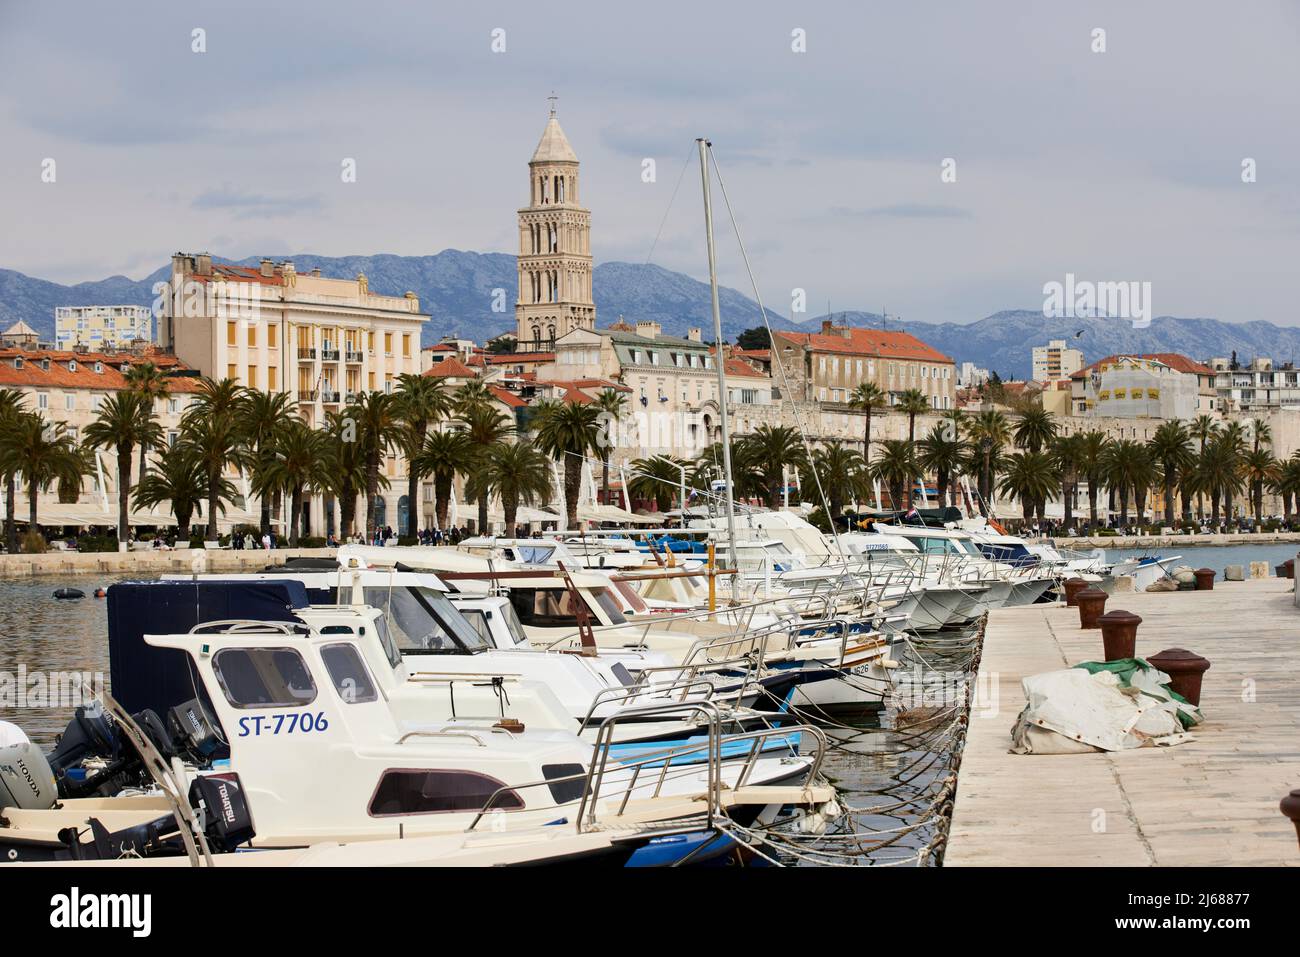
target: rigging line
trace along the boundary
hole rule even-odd
[[[649,265],[669,216],[687,169],[689,167],[695,151],[695,145],[693,140],[673,190],[663,217],[648,252],[644,264]]]
[[[821,504],[828,521],[837,551],[842,558],[844,553],[816,463],[803,424],[803,419],[789,389],[788,376],[777,346],[770,323],[739,229],[720,168],[711,149],[709,153],[739,248],[764,325],[768,333],[770,349],[774,364],[780,368],[784,393],[789,399],[796,424],[814,478]],[[718,343],[719,357],[721,362],[722,343]]]

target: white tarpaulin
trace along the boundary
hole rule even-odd
[[[1030,754],[1117,751],[1153,745],[1174,745],[1190,739],[1178,718],[1180,709],[1199,718],[1199,712],[1169,697],[1162,685],[1169,682],[1168,676],[1154,668],[1135,671],[1130,678],[1132,685],[1126,688],[1116,674],[1105,670],[1091,673],[1083,668],[1070,668],[1029,676],[1021,681],[1027,701],[1012,730],[1013,753]]]

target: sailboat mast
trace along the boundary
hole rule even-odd
[[[702,181],[712,312],[716,349],[715,365],[718,381],[718,399],[723,457],[728,538],[733,569],[738,567],[738,552],[736,542],[733,491],[733,477],[729,433],[727,392],[720,311],[708,162],[708,150],[711,144],[704,138],[697,138]],[[730,577],[733,603],[739,601],[739,575],[734,571]]]

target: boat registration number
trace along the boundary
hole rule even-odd
[[[304,712],[293,712],[268,715],[254,715],[239,718],[239,737],[301,733],[324,732],[329,728],[329,722],[323,711],[318,713]]]

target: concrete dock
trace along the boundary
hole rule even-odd
[[[1216,582],[1213,591],[1111,595],[1106,610],[1125,609],[1143,617],[1137,635],[1137,655],[1144,658],[1170,647],[1184,647],[1211,660],[1200,702],[1206,721],[1192,731],[1196,740],[1171,747],[1066,755],[1018,755],[1009,753],[1011,727],[1025,702],[1021,678],[1103,657],[1100,630],[1081,631],[1077,610],[1060,604],[994,611],[988,622],[975,707],[962,763],[945,865],[1256,866],[1300,865],[1296,829],[1278,810],[1279,799],[1300,785],[1300,610],[1295,606],[1290,581],[1272,578],[1245,582]]]

